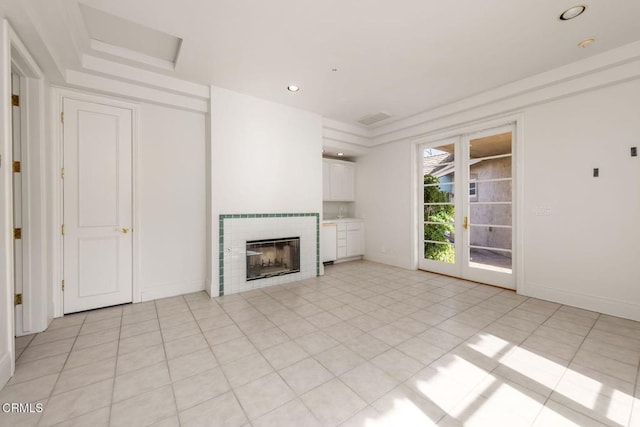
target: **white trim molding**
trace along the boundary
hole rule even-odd
[[[497,113],[505,114],[523,109],[530,106],[614,84],[640,78],[640,41],[638,41],[579,61],[502,86],[437,108],[386,124],[372,129],[370,146],[374,146],[417,137],[464,123],[469,123],[493,116]]]
[[[205,290],[205,284],[204,280],[187,280],[178,282],[159,283],[150,288],[142,289],[141,292],[141,298],[140,302],[148,301],[180,295],[192,293],[200,292]]]
[[[14,352],[15,347],[14,332],[14,316],[13,295],[14,291],[13,274],[13,247],[12,230],[13,224],[12,193],[12,172],[9,166],[11,159],[11,104],[10,100],[11,88],[11,55],[10,28],[7,19],[0,21],[0,387],[4,387],[9,378],[13,375],[15,367]]]
[[[80,88],[84,88],[109,95],[114,95],[138,101],[145,101],[167,106],[204,113],[208,112],[208,104],[207,100],[199,97],[188,96],[157,89],[123,81],[74,70],[66,70],[65,79],[69,85]]]
[[[20,76],[20,99],[22,163],[22,200],[23,248],[23,289],[22,320],[15,325],[19,328],[14,332],[19,336],[43,331],[48,325],[47,268],[47,205],[44,198],[47,192],[46,167],[45,114],[45,82],[43,73],[16,33],[10,27],[11,56],[12,70]]]
[[[210,95],[210,90],[209,86],[203,85],[153,72],[90,55],[84,54],[82,57],[82,64],[85,69],[98,73],[105,74],[142,85],[173,92],[179,94],[208,100]]]
[[[420,113],[377,126],[362,127],[326,118],[323,119],[323,147],[343,151],[355,156],[366,154],[373,147],[384,144],[401,141],[412,141],[416,139],[444,133],[449,129],[453,129],[492,119],[499,115],[516,114],[527,107],[539,104],[623,82],[640,78],[640,40],[612,50],[475,95]]]
[[[9,380],[13,374],[14,371],[12,367],[14,362],[14,352],[10,352],[4,354],[0,356],[0,391]]]
[[[580,293],[568,291],[530,282],[528,282],[525,287],[526,291],[521,293],[526,296],[538,298],[558,303],[619,317],[640,321],[640,305],[617,299],[605,298],[585,293]]]
[[[350,156],[356,156],[365,154],[369,149],[371,142],[371,130],[330,119],[323,118],[323,127],[322,131],[323,137],[323,146],[325,150],[335,152],[341,151]]]

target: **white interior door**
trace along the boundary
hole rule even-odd
[[[421,171],[422,195],[420,234],[423,252],[418,266],[422,269],[508,288],[515,289],[515,278],[513,270],[514,242],[513,224],[514,212],[513,181],[514,163],[513,158],[514,126],[506,126],[421,146],[422,160]]]
[[[124,303],[132,302],[132,240],[131,236],[132,212],[132,110],[66,98],[63,102],[64,120],[64,238],[64,312],[68,313]]]

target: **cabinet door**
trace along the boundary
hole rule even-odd
[[[330,172],[331,174],[330,168],[331,164],[327,161],[323,159],[323,201],[332,201],[331,194],[331,181]]]
[[[337,228],[337,258],[339,259],[347,257],[347,229],[345,223],[338,223]]]
[[[344,201],[355,201],[355,165],[350,165],[344,165],[344,183],[343,187],[344,193]]]
[[[321,246],[322,262],[332,261],[336,260],[337,256],[337,228],[335,224],[323,224],[321,238]]]
[[[329,163],[330,169],[330,200],[339,201],[345,201],[345,190],[344,186],[345,182],[345,165],[338,163]]]
[[[362,227],[354,227],[351,229],[347,230],[347,239],[346,237],[347,244],[346,253],[347,257],[363,255],[364,251],[363,244],[363,231]]]

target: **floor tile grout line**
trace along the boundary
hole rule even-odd
[[[156,310],[156,314],[158,319],[159,329],[158,331],[160,335],[165,360],[164,360],[169,378],[171,391],[175,408],[175,415],[178,420],[178,425],[181,426],[182,424],[179,414],[178,404],[173,384],[174,384],[173,378],[171,372],[169,365],[169,359],[167,353],[163,334],[162,333],[162,328],[160,320],[160,316],[158,312],[158,308],[157,301],[159,300],[154,300],[154,305]],[[187,301],[182,294],[181,298],[184,303],[188,306]],[[154,389],[153,390],[163,387],[163,385]],[[162,419],[154,421],[157,422],[162,421]],[[189,313],[193,316],[191,312]]]
[[[579,351],[582,346],[593,329],[597,321],[600,317],[600,313],[589,330],[578,347],[577,347],[575,352],[572,358],[568,362],[562,374],[556,382],[551,392],[547,397],[543,405],[543,408],[547,406],[547,403],[551,400],[551,397],[556,390],[555,390],[561,382],[569,370],[572,363]],[[600,422],[594,418],[587,414],[581,413],[583,415],[595,421]],[[542,409],[536,417],[533,422],[538,419],[542,411]],[[563,305],[559,305],[561,306],[553,313],[555,314]],[[554,401],[554,402],[559,404],[565,407],[562,403]]]
[[[631,409],[627,423],[627,425],[631,426],[631,421],[633,421],[634,413],[637,407],[639,422],[640,420],[640,362],[638,368],[636,372],[636,379],[633,392]]]
[[[53,393],[61,377],[64,372],[64,369],[70,357],[76,342],[79,336],[79,334],[86,321],[86,316],[85,316],[72,345],[71,346],[67,354],[67,356],[60,371],[58,372],[58,376],[51,390],[47,399],[47,403],[50,403],[51,398],[54,396]],[[46,412],[46,407],[38,420],[38,424],[40,424]],[[68,393],[74,390],[68,390]],[[78,389],[73,389],[76,390]],[[64,393],[59,393],[62,394]],[[82,415],[84,414],[79,414]]]
[[[309,412],[315,419],[317,419],[316,415],[312,411],[301,398],[301,396],[291,388],[287,381],[282,377],[280,373],[264,355],[261,350],[257,348],[249,338],[245,332],[239,327],[237,323],[229,314],[224,308],[225,307],[219,305],[226,314],[230,317],[232,321],[235,325],[243,334],[247,340],[249,340],[263,359],[267,362],[273,371],[262,376],[251,380],[247,384],[272,374],[272,373],[276,373],[283,382],[292,391],[295,396],[295,398],[287,401],[266,413],[259,416],[256,419],[264,416],[295,400],[299,399],[302,404]],[[219,363],[220,368],[228,382],[232,391],[233,391],[235,396],[246,415],[251,424],[255,420],[251,420],[242,406],[242,404],[235,394],[234,388],[228,380],[226,374],[222,368],[222,365]],[[280,329],[278,325],[274,326],[285,334],[290,340],[295,342],[295,339],[291,338],[288,334]],[[303,360],[310,358],[316,359],[311,354],[307,354],[309,356],[301,360]],[[213,348],[211,348],[212,354],[213,352],[217,362],[218,361],[217,357],[213,351]],[[325,382],[313,388],[314,389],[326,383]],[[244,300],[255,308],[252,304],[244,299]],[[312,390],[307,390],[304,394]],[[211,299],[215,301],[215,297]],[[335,375],[332,377],[337,378]],[[281,286],[280,284],[275,286]],[[239,387],[247,385],[245,384]]]
[[[113,374],[111,394],[110,404],[109,407],[108,426],[111,426],[111,422],[112,418],[114,402],[116,384],[117,371],[118,359],[119,355],[120,341],[122,329],[122,319],[124,315],[124,309],[121,315],[120,324],[120,328],[118,334],[116,349],[115,361]]]
[[[442,303],[442,302],[450,299],[460,301],[463,303],[472,304],[462,310],[456,307],[450,307],[456,312],[445,319],[448,319],[455,317],[466,312],[474,309],[480,306],[485,302],[495,297],[499,297],[502,293],[502,292],[487,296],[482,300],[477,302],[471,303],[467,303],[468,299],[460,298],[459,297],[465,294],[473,291],[473,289],[467,289],[449,296],[444,300],[439,301],[436,303],[431,304],[431,306]],[[525,332],[529,335],[521,341],[521,343],[525,341],[530,337],[538,330],[543,326],[560,331],[567,332],[571,332],[570,330],[564,329],[561,327],[557,327],[553,325],[548,325],[547,322],[551,319],[565,307],[564,305],[560,305],[554,309],[552,313],[546,316],[545,320],[540,322],[536,321],[532,321],[538,325],[530,331],[520,331]],[[593,322],[588,332],[582,337],[582,341],[576,348],[570,361],[565,363],[571,364],[576,357],[578,353],[584,346],[591,333],[591,331],[595,330],[599,320],[601,318],[601,314],[599,314]],[[481,331],[491,325],[496,324],[506,316],[512,311],[519,308],[528,301],[539,301],[534,298],[527,298],[516,305],[506,312],[502,313],[500,317],[499,317],[488,324],[483,326],[480,330]],[[318,307],[321,311],[312,315],[308,315],[301,318],[306,319],[316,314],[326,313],[330,313],[329,309],[326,309],[320,305],[316,305],[316,302],[321,300],[315,297],[311,300],[307,300],[307,303]],[[325,298],[332,298],[332,296],[323,292],[327,288],[321,283],[315,282],[317,283],[311,283],[314,293],[321,293],[327,297]],[[200,333],[204,335],[204,331],[203,331],[199,321],[195,319],[194,311],[196,308],[192,308],[190,302],[182,295],[183,302],[186,302],[187,306],[191,313],[191,315],[196,323],[200,332]],[[456,348],[459,348],[470,340],[473,336],[464,338],[456,336],[463,341],[451,349],[446,350],[445,355],[454,352]],[[266,314],[260,310],[260,304],[254,304],[254,302],[250,301],[250,298],[242,298],[250,306],[255,309],[263,316],[267,317],[267,314]],[[366,285],[367,280],[358,280],[357,287],[350,287],[349,289],[354,292],[360,289],[364,289]],[[66,355],[64,366],[67,366],[68,361],[79,336],[79,331],[72,344],[72,349]],[[376,295],[386,295],[392,293],[397,289],[400,289],[400,287],[390,289],[389,287],[386,291],[375,291],[379,293]],[[438,329],[450,334],[451,333],[443,329],[438,328],[439,324],[447,320],[443,320],[443,321],[437,324],[433,325],[426,325],[429,327],[425,330]],[[120,331],[118,342],[118,347],[120,341],[123,324],[123,319],[125,313],[121,312]],[[263,294],[253,295],[257,297],[267,296],[271,299],[275,301],[275,298],[266,292],[261,293]],[[386,305],[376,304],[381,307],[387,308],[397,302],[405,302],[406,298]],[[226,314],[225,315],[230,317],[233,325],[238,328],[238,323],[232,318],[229,315],[223,307],[222,311]],[[399,319],[389,321],[388,316],[383,322],[384,326],[390,325]],[[409,315],[406,315],[401,312],[396,312],[392,309],[388,309],[400,315],[400,319],[407,319]],[[292,306],[282,306],[282,308],[290,312],[293,312],[293,308],[297,306],[290,305]],[[37,345],[33,346],[32,342],[34,338],[37,334],[34,334],[30,341],[25,348],[26,350],[31,344],[31,347],[37,347]],[[300,293],[296,292],[295,296],[300,299],[304,299],[305,293]],[[296,291],[300,289],[299,287],[293,288],[283,287],[283,290]],[[247,334],[243,329],[239,328],[239,329],[243,336],[251,341]],[[450,283],[446,283],[440,286],[442,288],[449,287],[456,284]],[[375,298],[375,295],[364,298],[358,297],[362,300],[367,300]],[[565,367],[564,371],[560,377],[562,378],[567,374],[568,367]],[[402,344],[400,343],[396,344],[395,346],[389,345],[386,341],[382,340],[386,344],[391,348],[395,348],[397,346]],[[331,324],[329,327],[316,329],[316,331],[320,331],[326,333],[325,329],[330,328]],[[408,280],[407,278],[405,285],[409,287],[409,284],[414,282],[414,280]],[[636,377],[635,384],[637,389],[638,379],[638,370],[636,370]],[[263,351],[256,347],[257,352],[264,357]],[[545,400],[543,407],[547,405],[546,404],[550,399],[550,395]],[[347,324],[348,320],[341,319],[339,323],[343,323]],[[362,331],[363,335],[367,334],[371,336],[370,331]],[[56,378],[56,384],[59,379],[59,377],[62,371],[58,372],[58,378]],[[80,331],[82,328],[82,324],[86,323],[86,319],[84,319],[80,327]],[[420,338],[419,335],[423,332],[412,335],[416,337]],[[339,301],[343,304],[341,306],[350,304],[342,301]],[[372,363],[371,360],[374,358],[369,358],[365,361]],[[334,283],[329,287],[335,287],[339,286]],[[211,352],[213,353],[212,346],[208,343]],[[308,355],[315,360],[316,355]],[[166,357],[166,349],[165,352],[165,360],[168,364],[168,359]],[[294,392],[297,399],[301,396]],[[608,357],[607,355],[598,353],[600,355],[604,357]],[[352,295],[358,296],[356,294],[349,292],[351,296]],[[489,307],[485,307],[488,311],[492,309]],[[295,342],[295,340],[289,337],[289,340]],[[161,337],[164,338],[162,334],[162,330],[160,330]],[[339,376],[332,376],[340,380]],[[381,287],[384,283],[378,282]],[[391,280],[385,275],[387,281]],[[472,325],[465,324],[463,320],[461,323],[470,326]],[[337,345],[344,344],[339,341]],[[560,405],[565,406],[563,403],[557,403]],[[278,327],[279,330],[279,325],[276,324],[274,327]],[[493,368],[490,372],[492,372],[497,368]],[[367,403],[367,407],[371,407],[371,405]],[[214,358],[217,360],[215,354],[213,354]],[[625,336],[620,336],[620,338],[625,338]],[[113,391],[112,389],[112,401],[113,399]],[[156,306],[155,301],[154,303],[154,309]],[[437,363],[434,361],[429,364]],[[163,348],[165,343],[163,339]],[[290,402],[290,401],[283,404],[284,405]],[[539,417],[540,413],[535,417]],[[218,363],[218,366],[223,366]],[[508,300],[504,302],[509,303]],[[549,340],[554,341],[553,338]],[[422,366],[426,366],[425,365],[421,363]],[[174,402],[175,400],[175,393],[174,395]],[[482,296],[486,296],[483,293]],[[279,372],[276,369],[275,372]],[[354,274],[358,273],[356,271]],[[612,358],[610,359],[617,360]],[[233,387],[230,388],[233,390]],[[272,409],[274,410],[278,408]],[[367,312],[370,313],[371,311]],[[632,407],[633,410],[633,404]]]
[[[207,343],[207,345],[219,369],[225,380],[229,386],[229,391],[233,393],[234,398],[243,412],[247,421],[251,422],[247,412],[242,405],[242,404],[229,380],[227,375],[222,368],[222,364],[219,362],[218,358],[213,350],[213,347],[209,341],[206,337],[198,321],[196,319],[196,323],[203,337]],[[227,311],[214,299],[216,298],[211,297],[211,301],[215,302],[218,307],[219,307],[228,315]],[[188,309],[195,320],[195,316],[193,316],[193,311],[187,302]],[[197,404],[185,409],[185,411],[201,404],[205,402],[201,402]],[[225,393],[223,393],[206,400],[206,401],[215,399]],[[238,327],[234,319],[229,316],[232,322]],[[242,330],[240,331],[244,334]]]
[[[458,348],[464,345],[473,335],[465,339],[457,337],[464,340],[463,341],[451,349],[447,351],[442,355],[427,365],[425,366],[429,367],[447,355],[453,352]],[[521,302],[510,310],[505,313],[505,314],[488,325],[487,327],[494,323],[499,319],[503,317],[507,314],[526,302],[531,298],[527,298],[527,299]],[[461,398],[460,397],[459,402],[461,402],[469,395],[474,392],[475,385],[473,389],[472,389]],[[445,412],[435,423],[442,421],[445,417],[450,416],[447,411],[443,411]],[[497,367],[486,373],[490,375]],[[528,336],[529,336],[534,332],[530,332]],[[437,325],[433,327],[435,328],[437,326]],[[403,384],[407,382],[405,381]],[[397,349],[400,351],[402,350]],[[474,362],[469,362],[472,363]]]
[[[538,326],[529,333],[525,339],[520,342],[520,344],[514,346],[513,350],[521,345],[529,338],[550,318],[559,311],[562,305],[558,305],[552,313],[548,315],[544,321],[538,324]],[[548,401],[555,388],[554,385],[554,389],[550,389],[549,397],[547,395],[543,403],[542,402],[537,414],[532,420],[532,424],[535,424],[535,421],[540,415],[546,406],[546,404]],[[523,301],[511,310],[510,310],[501,317],[502,318],[519,307],[524,304],[533,298],[527,296],[527,299]],[[493,373],[499,366],[490,371]],[[560,379],[557,380],[556,385],[559,383]],[[522,385],[523,388],[529,388],[523,385]],[[530,390],[534,393],[536,391]],[[564,371],[566,372],[567,367]]]
[[[354,390],[339,377],[341,376],[333,375],[334,379],[336,379],[342,384],[350,390],[364,402],[365,402],[366,406],[366,407],[370,407],[371,405],[372,404],[368,403],[366,399],[362,396],[355,390]],[[345,374],[354,370],[360,367],[365,364],[370,364],[375,367],[376,365],[371,362],[372,358],[367,359],[369,360],[365,359],[365,362],[341,374],[341,375],[345,375]],[[360,336],[365,335],[369,336],[371,337],[382,342],[384,342],[384,344],[389,346],[389,349],[395,348],[395,346],[392,346],[385,342],[370,334],[368,333],[371,331],[361,331],[364,333]],[[338,343],[336,345],[322,351],[324,351],[329,350],[336,347],[340,345],[342,345],[345,343]],[[323,383],[311,389],[304,392],[307,393],[316,388],[317,388],[326,383],[326,382]],[[360,411],[358,411],[354,413],[349,415],[349,416],[345,421],[349,419],[351,417],[359,412]],[[394,386],[391,390],[392,390],[401,384],[405,383],[401,381],[399,383]],[[317,361],[317,359],[315,359],[314,355],[310,355],[310,358]],[[393,321],[392,322],[388,322],[383,326],[387,326],[394,322]],[[481,301],[485,301],[487,299],[491,298],[491,296],[490,296]],[[456,295],[444,299],[448,299],[452,298]],[[429,365],[425,365],[420,362],[419,363],[424,366],[428,366]],[[328,312],[328,310],[324,310],[323,308],[323,312]],[[380,398],[384,396],[384,395],[377,398],[376,401]],[[409,356],[412,360],[413,359],[411,356],[407,355],[408,358]],[[388,349],[381,353],[379,354],[385,353],[383,352],[388,351]],[[320,363],[322,366],[322,362],[317,362]],[[454,315],[453,315],[449,317],[456,316]],[[313,304],[313,302],[309,302],[312,304]],[[469,309],[473,307],[474,306],[470,307],[469,308]],[[402,353],[406,355],[404,352]],[[387,293],[383,294],[386,295]],[[321,329],[317,329],[320,330],[321,332]],[[406,339],[409,340],[410,338]],[[291,340],[295,341],[294,339]],[[333,374],[332,371],[331,374]],[[309,408],[308,408],[309,410],[311,409]],[[367,300],[369,299],[368,297]],[[307,358],[303,359],[304,360]],[[304,400],[303,403],[304,405]]]

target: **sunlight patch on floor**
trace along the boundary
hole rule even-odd
[[[580,425],[592,419],[587,415],[600,414],[610,422],[622,425],[627,425],[624,408],[629,406],[633,396],[615,388],[607,388],[599,381],[519,346],[515,346],[508,354],[500,357],[498,369],[490,373],[475,364],[473,360],[468,360],[457,352],[446,355],[414,377],[411,383],[422,395],[447,412],[447,421],[452,423],[459,422],[465,425],[533,425],[540,419],[539,425],[548,425],[548,421],[560,425]],[[415,425],[408,422],[418,419],[423,420],[416,425],[428,425],[424,419],[426,415],[409,399],[396,399],[393,409],[389,410],[371,426],[388,425]],[[475,341],[466,343],[467,347],[489,358],[494,358],[509,348],[509,342],[489,334],[475,336]],[[550,395],[552,400],[561,404],[542,409]]]
[[[436,425],[435,421],[430,419],[414,402],[407,398],[401,398],[393,400],[393,408],[387,411],[378,418],[373,420],[371,419],[367,420],[365,426],[368,427],[396,426],[411,427],[431,426]]]
[[[480,339],[475,342],[471,343],[466,343],[468,347],[490,358],[494,358],[506,349],[511,344],[501,338],[500,338],[490,334],[479,334],[475,336]]]

